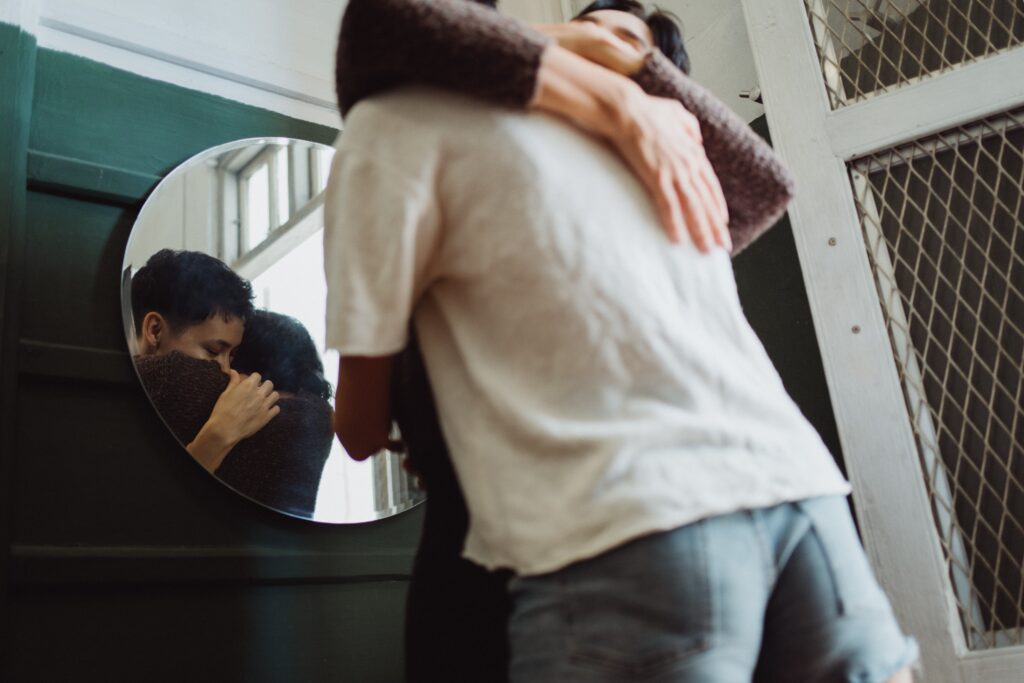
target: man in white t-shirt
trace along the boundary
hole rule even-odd
[[[452,458],[471,513],[464,556],[488,568],[513,570],[512,680],[629,680],[631,676],[686,681],[749,680],[755,669],[807,682],[854,671],[880,682],[903,668],[916,656],[913,643],[902,636],[862,554],[844,500],[849,488],[824,445],[790,398],[740,308],[729,258],[723,249],[704,255],[690,244],[670,245],[645,191],[612,150],[549,116],[514,112],[426,88],[406,88],[363,101],[351,111],[337,146],[325,208],[325,266],[328,288],[328,344],[343,356],[335,427],[351,455],[364,458],[386,445],[390,421],[387,391],[390,358],[406,346],[409,321],[414,321]],[[800,628],[778,629],[779,602]]]

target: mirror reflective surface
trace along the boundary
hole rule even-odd
[[[350,460],[334,436],[331,423],[338,354],[324,351],[326,290],[322,266],[323,195],[334,150],[324,145],[291,139],[266,138],[242,140],[211,148],[180,165],[159,184],[144,205],[130,235],[122,270],[122,308],[126,335],[140,380],[158,414],[188,453],[229,487],[257,502],[288,515],[325,522],[354,523],[379,519],[405,511],[426,498],[401,465],[401,455],[384,451],[361,463]],[[276,415],[271,391],[277,391]]]

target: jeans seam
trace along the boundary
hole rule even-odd
[[[750,515],[761,556],[761,561],[764,572],[764,583],[763,587],[766,595],[771,594],[778,580],[779,569],[776,565],[772,544],[760,510],[752,510],[747,512]]]

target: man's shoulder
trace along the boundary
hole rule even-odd
[[[379,132],[384,130],[407,136],[410,132],[439,134],[478,121],[487,121],[512,111],[466,95],[428,86],[408,85],[392,89],[361,100],[349,113],[345,120],[345,129],[369,129]]]

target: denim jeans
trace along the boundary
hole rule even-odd
[[[661,681],[705,683],[850,681],[880,683],[917,659],[917,645],[901,633],[886,598],[874,578],[858,539],[845,499],[830,496],[713,517],[673,530],[639,538],[601,555],[545,575],[515,578],[509,585],[514,607],[510,624],[511,680],[523,683]]]

